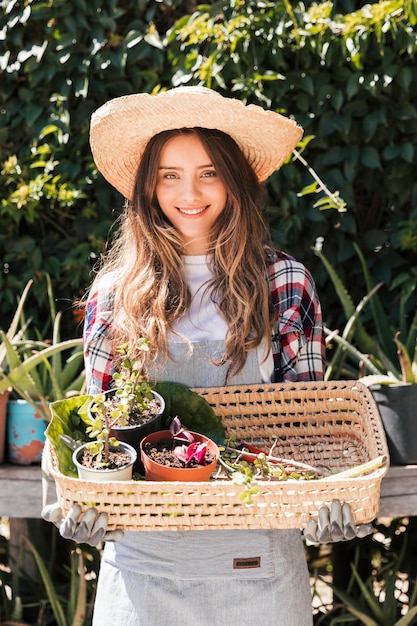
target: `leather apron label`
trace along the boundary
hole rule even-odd
[[[251,558],[235,558],[233,561],[233,569],[237,570],[241,569],[245,569],[260,568],[261,564],[261,557],[255,557]]]

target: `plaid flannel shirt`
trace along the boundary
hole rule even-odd
[[[277,321],[274,327],[272,337],[272,348],[274,363],[274,382],[314,381],[324,379],[324,338],[321,308],[313,279],[306,267],[289,255],[266,246],[268,268],[268,278],[272,300],[277,311]],[[84,351],[88,394],[109,389],[112,380],[113,356],[110,336],[112,321],[112,287],[115,277],[110,275],[99,283],[93,284],[87,303],[84,330]]]

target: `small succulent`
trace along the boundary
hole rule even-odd
[[[96,461],[104,466],[108,465],[110,457],[110,451],[112,447],[116,447],[119,445],[119,441],[115,438],[110,436],[111,428],[115,422],[111,420],[111,417],[108,412],[103,412],[103,414],[94,418],[91,424],[86,427],[86,432],[93,441],[88,446],[88,450],[91,456],[96,459]]]
[[[121,360],[120,369],[113,374],[113,378],[115,385],[115,395],[118,400],[117,409],[120,418],[124,419],[126,424],[128,421],[128,416],[135,410],[142,411],[147,408],[149,401],[153,399],[152,389],[148,381],[144,376],[142,368],[138,368],[138,360],[131,354],[128,343],[123,343],[116,350]],[[137,343],[137,349],[141,351],[147,352],[150,346],[148,340],[141,338]]]
[[[114,386],[114,394],[102,393],[95,395],[91,408],[91,412],[94,417],[91,424],[86,429],[91,439],[97,440],[89,445],[90,453],[105,464],[109,461],[110,448],[119,444],[118,440],[110,435],[111,430],[115,425],[122,426],[128,425],[131,416],[136,413],[140,413],[147,409],[149,403],[153,398],[151,386],[144,376],[142,369],[138,367],[138,360],[130,351],[128,342],[119,346],[116,350],[119,356],[120,364],[119,369],[113,374]],[[137,344],[138,351],[149,351],[149,342],[145,339],[140,339]]]

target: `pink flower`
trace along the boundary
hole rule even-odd
[[[205,465],[205,457],[207,449],[207,442],[194,442],[187,445],[177,446],[174,451],[178,458],[187,466],[194,460],[201,465]]]

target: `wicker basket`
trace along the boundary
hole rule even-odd
[[[310,517],[317,517],[319,507],[336,499],[350,503],[357,524],[371,522],[378,514],[381,481],[388,468],[388,450],[379,414],[371,393],[365,386],[355,381],[338,381],[237,386],[196,390],[212,405],[224,425],[227,436],[235,435],[237,439],[270,445],[277,438],[274,454],[311,464],[341,471],[385,455],[387,464],[365,475],[354,478],[323,478],[318,480],[258,481],[259,492],[253,497],[253,504],[244,503],[240,495],[246,489],[229,480],[213,480],[201,483],[170,483],[138,481],[120,482],[90,482],[68,477],[59,472],[51,447],[47,446],[52,474],[55,480],[58,500],[65,514],[74,503],[79,503],[83,510],[93,505],[109,514],[109,529],[120,528],[127,530],[244,529],[267,528],[303,528]]]

